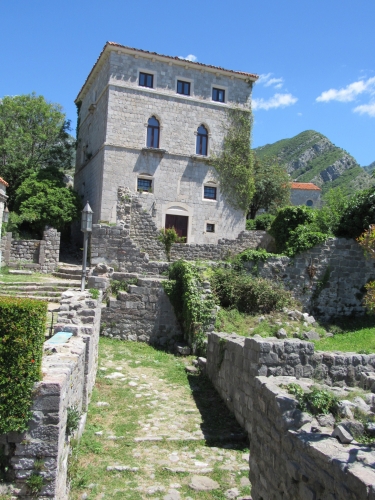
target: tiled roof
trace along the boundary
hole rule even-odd
[[[291,187],[292,189],[311,190],[320,190],[322,189],[312,183],[306,183],[293,182],[291,183]]]
[[[9,187],[9,185],[5,180],[0,177],[0,183],[6,186],[7,187]]]
[[[255,82],[259,77],[257,74],[242,72],[241,71],[229,70],[221,67],[205,64],[199,62],[195,62],[182,59],[176,56],[170,56],[131,47],[122,45],[115,42],[107,42],[104,47],[83,85],[78,94],[76,100],[77,100],[88,81],[100,59],[103,54],[108,46],[122,48],[127,50],[134,51],[134,53],[141,53],[161,57],[181,62],[184,61],[188,66],[204,67],[226,72],[235,75],[239,75],[246,76]]]

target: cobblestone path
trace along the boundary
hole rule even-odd
[[[245,435],[205,377],[186,373],[185,366],[191,363],[191,358],[180,358],[154,349],[144,344],[111,340],[102,338],[100,344],[99,370],[96,385],[90,405],[85,432],[79,444],[74,446],[69,466],[71,481],[70,499],[150,499],[157,500],[228,499],[250,499],[250,488],[248,477],[248,446]]]

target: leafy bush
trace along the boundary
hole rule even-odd
[[[212,311],[215,306],[214,300],[210,299],[202,300],[201,282],[198,270],[193,264],[185,261],[179,260],[171,265],[169,269],[169,281],[162,283],[165,291],[169,297],[173,306],[177,317],[183,329],[186,341],[192,346],[196,346],[199,350],[203,347],[203,343],[206,329],[212,320]]]
[[[47,302],[27,299],[0,297],[0,428],[0,434],[12,431],[21,432],[25,430],[31,415],[30,409],[32,400],[32,393],[35,382],[41,379],[41,366],[47,308]]]
[[[320,414],[336,413],[338,401],[338,398],[332,393],[326,390],[313,386],[310,392],[305,392],[299,384],[291,383],[284,386],[290,394],[293,394],[297,399],[299,408],[303,411],[307,411],[315,415]]]
[[[99,298],[99,294],[100,294],[99,290],[94,288],[90,288],[89,291],[92,297],[92,298],[97,299]]]
[[[237,255],[237,258],[243,262],[253,261],[254,262],[264,261],[271,257],[273,257],[276,255],[266,251],[265,249],[248,249],[244,251]]]
[[[289,238],[285,246],[285,251],[286,255],[293,256],[298,253],[305,251],[326,240],[329,235],[316,230],[313,225],[307,226],[299,225],[295,230],[290,232]]]
[[[250,314],[259,312],[268,313],[291,305],[293,301],[291,294],[287,291],[279,284],[266,279],[256,277],[231,269],[217,269],[212,273],[211,283],[213,291],[220,303],[224,307],[233,307],[242,312]]]
[[[67,414],[66,431],[67,435],[71,435],[78,429],[81,416],[80,412],[77,408],[73,406],[74,407],[68,407],[67,410]]]
[[[132,278],[134,279],[122,280],[111,280],[110,285],[107,291],[111,296],[117,297],[120,291],[126,291],[126,293],[129,289],[129,285],[138,283],[137,282],[137,278]]]
[[[268,214],[263,214],[258,216],[254,219],[247,219],[246,222],[246,229],[249,230],[269,230],[272,224],[275,219],[275,215],[270,214],[266,213]]]
[[[170,256],[171,248],[173,243],[184,243],[186,239],[185,237],[179,237],[174,227],[170,228],[165,228],[161,229],[158,236],[158,240],[164,245],[168,261],[170,261]]]
[[[294,206],[292,207],[287,207],[280,210],[272,224],[269,232],[275,239],[277,251],[281,253],[285,252],[287,248],[287,243],[292,232],[296,230],[299,225],[306,225],[314,222],[316,215],[315,211],[304,206]]]
[[[364,231],[368,229],[371,224],[375,224],[375,186],[359,192],[353,195],[342,212],[338,226],[336,231],[336,235],[339,236],[351,238],[358,238]]]

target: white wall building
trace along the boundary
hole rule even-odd
[[[321,189],[313,183],[309,183],[291,182],[291,204],[296,206],[300,205],[304,205],[315,208],[320,208],[321,202]]]
[[[228,108],[237,106],[250,110],[252,85],[257,78],[254,74],[238,72],[136,49],[109,42],[104,48],[77,97],[76,103],[79,108],[79,126],[75,186],[85,203],[88,199],[94,211],[94,222],[102,221],[115,222],[118,186],[128,187],[132,192],[141,192],[140,200],[159,228],[172,226],[191,243],[215,243],[221,238],[235,238],[245,227],[245,215],[231,207],[223,198],[213,170],[205,162],[212,152],[220,152],[223,138],[223,124]]]

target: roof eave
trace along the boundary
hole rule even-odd
[[[250,82],[254,82],[258,80],[259,76],[255,74],[240,72],[235,71],[190,61],[176,57],[163,55],[129,47],[113,42],[107,42],[104,47],[77,96],[74,102],[76,103],[81,101],[91,84],[91,81],[95,74],[99,71],[107,56],[111,51],[115,50],[121,53],[132,55],[140,55],[144,58],[153,59],[169,63],[172,61],[176,65],[188,67],[196,70],[200,70],[223,75],[244,80]]]

